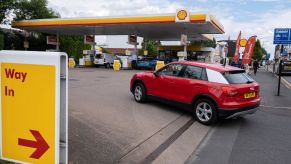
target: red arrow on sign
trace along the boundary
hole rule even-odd
[[[39,132],[40,131],[30,130],[31,134],[33,135],[36,140],[37,141],[34,141],[18,138],[18,145],[27,147],[36,148],[36,150],[34,152],[30,157],[30,158],[39,159],[49,148],[49,146],[42,136]]]

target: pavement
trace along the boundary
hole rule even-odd
[[[281,79],[283,84],[288,88],[291,89],[291,75],[286,75],[281,77],[283,78]],[[264,69],[269,72],[273,72],[273,65],[268,65],[266,66],[265,66],[261,69]],[[274,77],[275,75],[278,79],[278,76],[274,74]]]
[[[260,69],[256,76],[252,75],[256,81],[260,83],[261,89],[261,98],[262,98],[260,110],[254,114],[233,120],[226,120],[222,121],[212,128],[208,134],[188,159],[185,163],[192,164],[207,164],[211,163],[222,164],[271,164],[277,163],[284,164],[290,163],[291,159],[291,125],[291,102],[290,104],[291,96],[291,90],[284,85],[281,86],[281,96],[277,96],[277,86],[278,78],[273,77],[272,73],[268,72],[263,69]]]
[[[93,68],[78,68],[69,70],[69,164],[99,163],[184,163],[208,133],[211,127],[202,125],[194,120],[191,113],[169,106],[154,102],[150,102],[143,104],[136,103],[129,89],[130,80],[134,73],[139,71],[127,70],[123,70],[116,72],[111,69]]]
[[[284,76],[283,78],[288,82],[291,87],[291,76]]]

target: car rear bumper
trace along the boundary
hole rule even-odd
[[[228,119],[235,118],[239,116],[247,115],[248,114],[252,114],[256,112],[259,108],[259,105],[261,104],[256,104],[256,105],[244,107],[243,108],[229,109],[222,109],[220,108],[218,112],[219,117],[221,118]]]

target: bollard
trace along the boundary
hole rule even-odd
[[[164,67],[165,63],[164,65],[164,61],[157,61],[155,70],[157,71],[158,70],[163,67]]]
[[[119,60],[114,60],[114,62],[113,67],[114,71],[119,71],[121,67],[121,64]]]
[[[74,68],[76,64],[74,58],[69,58],[69,68]]]

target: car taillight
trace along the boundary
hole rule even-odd
[[[238,94],[238,90],[235,88],[227,87],[223,87],[222,89],[225,95],[230,96],[234,96]]]

